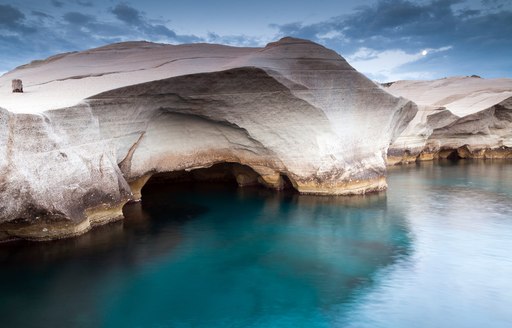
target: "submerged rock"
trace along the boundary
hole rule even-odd
[[[261,48],[239,48],[208,44],[168,45],[140,42],[119,43],[82,52],[65,54],[19,67],[0,78],[0,91],[10,76],[17,75],[27,82],[25,98],[16,100],[12,97],[0,98],[0,149],[0,229],[12,235],[35,239],[50,239],[79,234],[98,224],[122,217],[121,207],[129,200],[139,198],[141,189],[151,176],[158,173],[207,168],[218,163],[240,163],[258,174],[256,181],[268,187],[278,189],[288,182],[301,193],[336,195],[358,194],[385,189],[385,159],[389,144],[399,135],[416,113],[416,104],[390,95],[354,69],[338,54],[317,44],[305,40],[285,38]],[[255,177],[236,174],[240,185],[255,182]]]
[[[430,81],[398,81],[383,87],[392,94],[410,99],[418,105],[418,113],[401,135],[390,147],[388,154],[388,164],[405,163],[418,160],[429,160],[437,158],[512,158],[512,79],[485,79],[472,76],[470,77],[456,77]]]

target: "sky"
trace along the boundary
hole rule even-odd
[[[146,0],[142,1],[94,0],[0,0],[0,74],[36,59],[42,59],[58,53],[83,50],[115,42],[139,40],[176,44],[202,42],[219,43],[237,46],[261,46],[285,36],[290,36],[308,39],[333,49],[345,58],[354,67],[372,79],[382,82],[404,79],[432,79],[454,76],[478,75],[487,78],[505,77],[512,78],[512,0],[359,0],[355,1],[333,0],[208,0]]]

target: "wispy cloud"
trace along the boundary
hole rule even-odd
[[[270,42],[274,40],[273,36],[267,36],[259,37],[244,35],[221,35],[211,32],[210,32],[204,37],[204,41],[210,43],[216,43],[234,46],[255,47],[259,46],[263,46]]]
[[[415,53],[408,53],[399,49],[394,49],[381,51],[363,47],[358,50],[346,58],[351,64],[355,68],[369,77],[382,82],[387,81],[391,81],[407,79],[429,79],[434,78],[433,72],[427,71],[419,71],[401,72],[397,70],[404,65],[424,60],[433,54],[450,50],[452,46],[447,46],[436,49],[428,48]]]

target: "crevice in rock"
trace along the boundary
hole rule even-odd
[[[140,143],[142,139],[145,134],[145,131],[141,133],[139,137],[136,141],[130,148],[127,154],[123,160],[118,165],[121,171],[125,176],[129,174],[131,169],[131,164],[133,156],[134,153]]]

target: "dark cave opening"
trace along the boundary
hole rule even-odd
[[[253,190],[262,189],[295,193],[297,192],[291,179],[284,173],[280,173],[277,185],[268,185],[261,176],[261,175],[249,166],[237,163],[229,162],[218,163],[206,168],[200,168],[189,170],[180,170],[154,174],[149,178],[140,191],[140,198],[143,202],[159,196],[159,194],[167,192],[184,192],[192,190],[199,191],[219,191],[229,189],[235,190],[240,188]]]
[[[131,202],[124,207],[123,211],[126,221],[135,222],[134,224],[158,225],[171,219],[176,224],[187,222],[208,212],[213,204],[229,197],[253,199],[261,199],[261,197],[269,197],[273,199],[277,197],[288,197],[298,193],[293,184],[292,180],[284,173],[280,173],[277,184],[270,186],[264,180],[255,170],[248,166],[237,163],[223,162],[207,168],[199,168],[191,170],[182,170],[153,174],[140,190],[140,202]],[[229,208],[229,203],[222,205]],[[147,223],[150,217],[152,224]]]
[[[149,193],[154,189],[171,188],[175,189],[186,188],[199,188],[220,187],[227,188],[250,187],[262,187],[264,184],[259,174],[248,166],[237,163],[224,162],[226,163],[219,163],[207,168],[201,168],[190,170],[182,170],[153,174],[142,189],[142,195]]]
[[[296,189],[293,184],[291,180],[287,175],[283,174],[280,175],[281,181],[281,185],[280,190],[292,191],[296,191]]]
[[[452,150],[454,151],[450,152],[446,158],[451,161],[454,162],[458,161],[463,158],[459,155],[459,154],[458,150]]]

